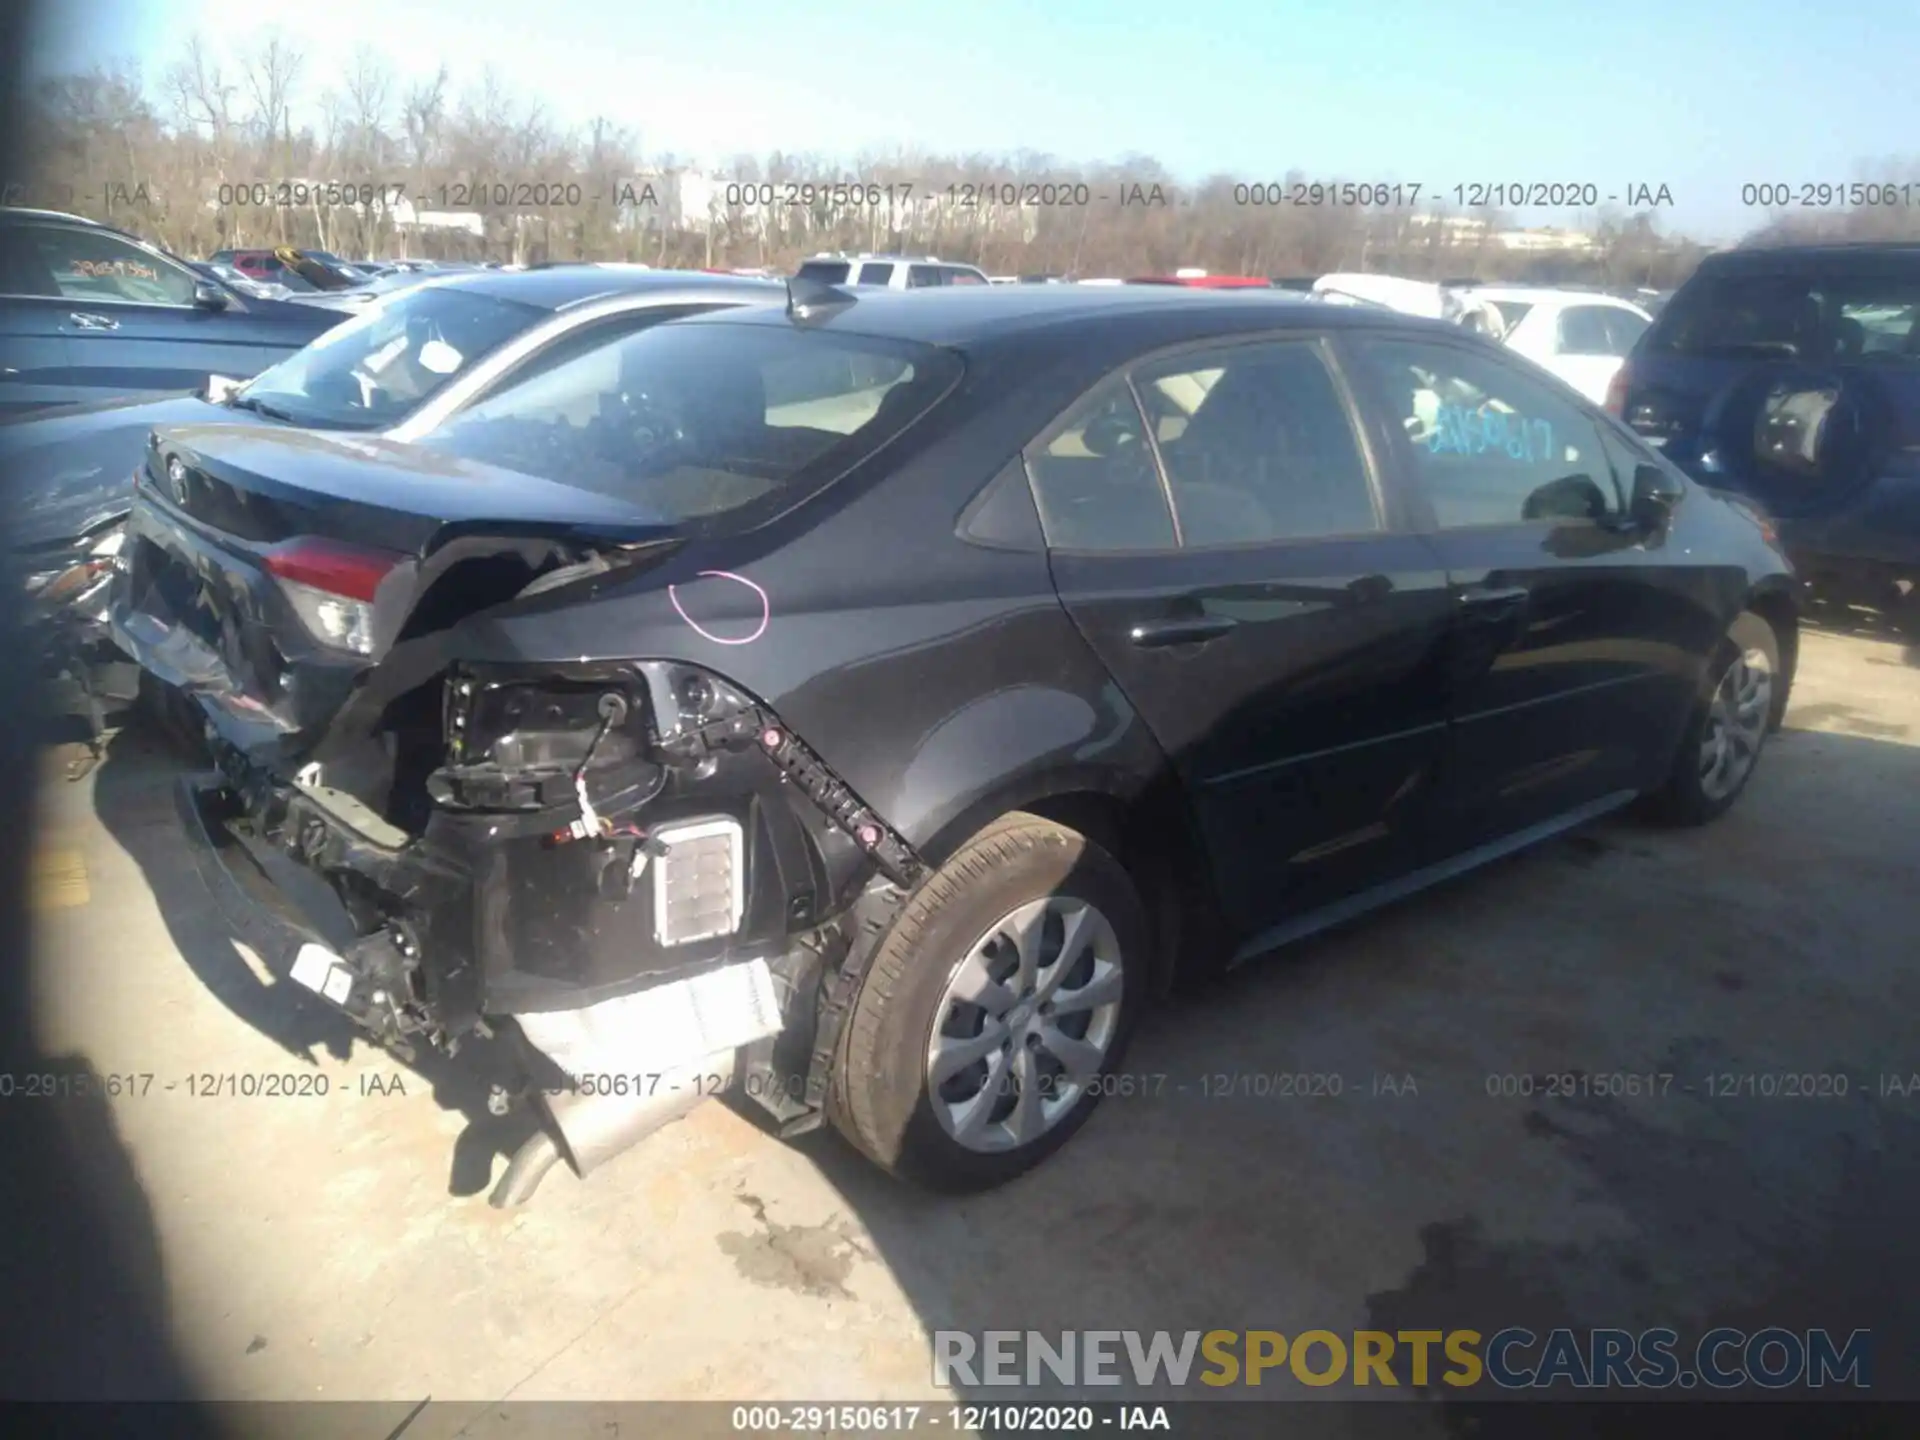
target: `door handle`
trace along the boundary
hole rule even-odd
[[[1474,618],[1494,622],[1509,618],[1526,609],[1530,599],[1530,592],[1525,586],[1468,590],[1461,593],[1459,602]]]
[[[106,331],[117,329],[119,322],[109,317],[81,312],[71,312],[68,319],[80,328],[89,330]]]
[[[1224,636],[1236,627],[1238,622],[1230,616],[1208,615],[1149,621],[1134,625],[1129,632],[1129,639],[1138,648],[1160,648],[1174,645],[1204,643]]]

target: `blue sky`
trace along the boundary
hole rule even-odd
[[[1920,4],[1913,0],[1744,0],[1738,5],[1622,0],[1601,4],[1386,0],[952,0],[936,6],[823,0],[327,0],[308,7],[237,6],[230,0],[59,0],[37,63],[62,68],[128,59],[155,77],[196,27],[216,50],[257,40],[262,16],[312,14],[315,23],[279,22],[305,52],[309,104],[362,41],[373,43],[404,78],[448,63],[456,86],[477,80],[486,64],[564,123],[602,113],[638,131],[646,151],[709,161],[774,148],[842,157],[899,146],[993,154],[1029,149],[1088,162],[1148,153],[1185,179],[1226,171],[1249,179],[1306,173],[1446,186],[1491,181],[1596,183],[1604,196],[1641,182],[1672,190],[1671,224],[1707,238],[1727,239],[1765,218],[1739,204],[1742,183],[1861,179],[1861,165],[1905,157],[1920,180]],[[1533,211],[1533,224],[1573,218]]]

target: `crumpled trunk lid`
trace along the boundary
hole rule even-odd
[[[138,480],[111,611],[116,640],[149,672],[199,700],[218,736],[265,763],[293,761],[312,749],[364,679],[396,650],[519,594],[532,580],[572,566],[585,575],[644,562],[674,545],[673,531],[636,504],[381,438],[208,424],[158,432]],[[338,614],[356,606],[353,646],[321,637],[310,617],[331,605]]]

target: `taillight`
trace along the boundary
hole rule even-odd
[[[1618,418],[1624,419],[1628,392],[1630,385],[1630,376],[1629,367],[1623,363],[1615,372],[1609,383],[1604,406],[1607,412]]]
[[[273,575],[309,632],[322,643],[359,654],[371,654],[374,647],[374,601],[379,585],[404,558],[396,553],[362,548],[304,536],[271,548],[264,557],[265,569]]]

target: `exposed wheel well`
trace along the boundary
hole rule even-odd
[[[1024,804],[1019,808],[1078,831],[1114,855],[1135,883],[1154,929],[1153,994],[1163,995],[1173,987],[1177,977],[1225,951],[1204,855],[1179,800],[1170,793],[1153,794],[1131,803],[1101,792],[1071,791]]]
[[[1774,632],[1778,644],[1784,683],[1777,687],[1772,724],[1776,729],[1783,720],[1797,668],[1799,648],[1799,616],[1798,607],[1793,597],[1784,591],[1772,590],[1749,596],[1746,608],[1767,622]]]

